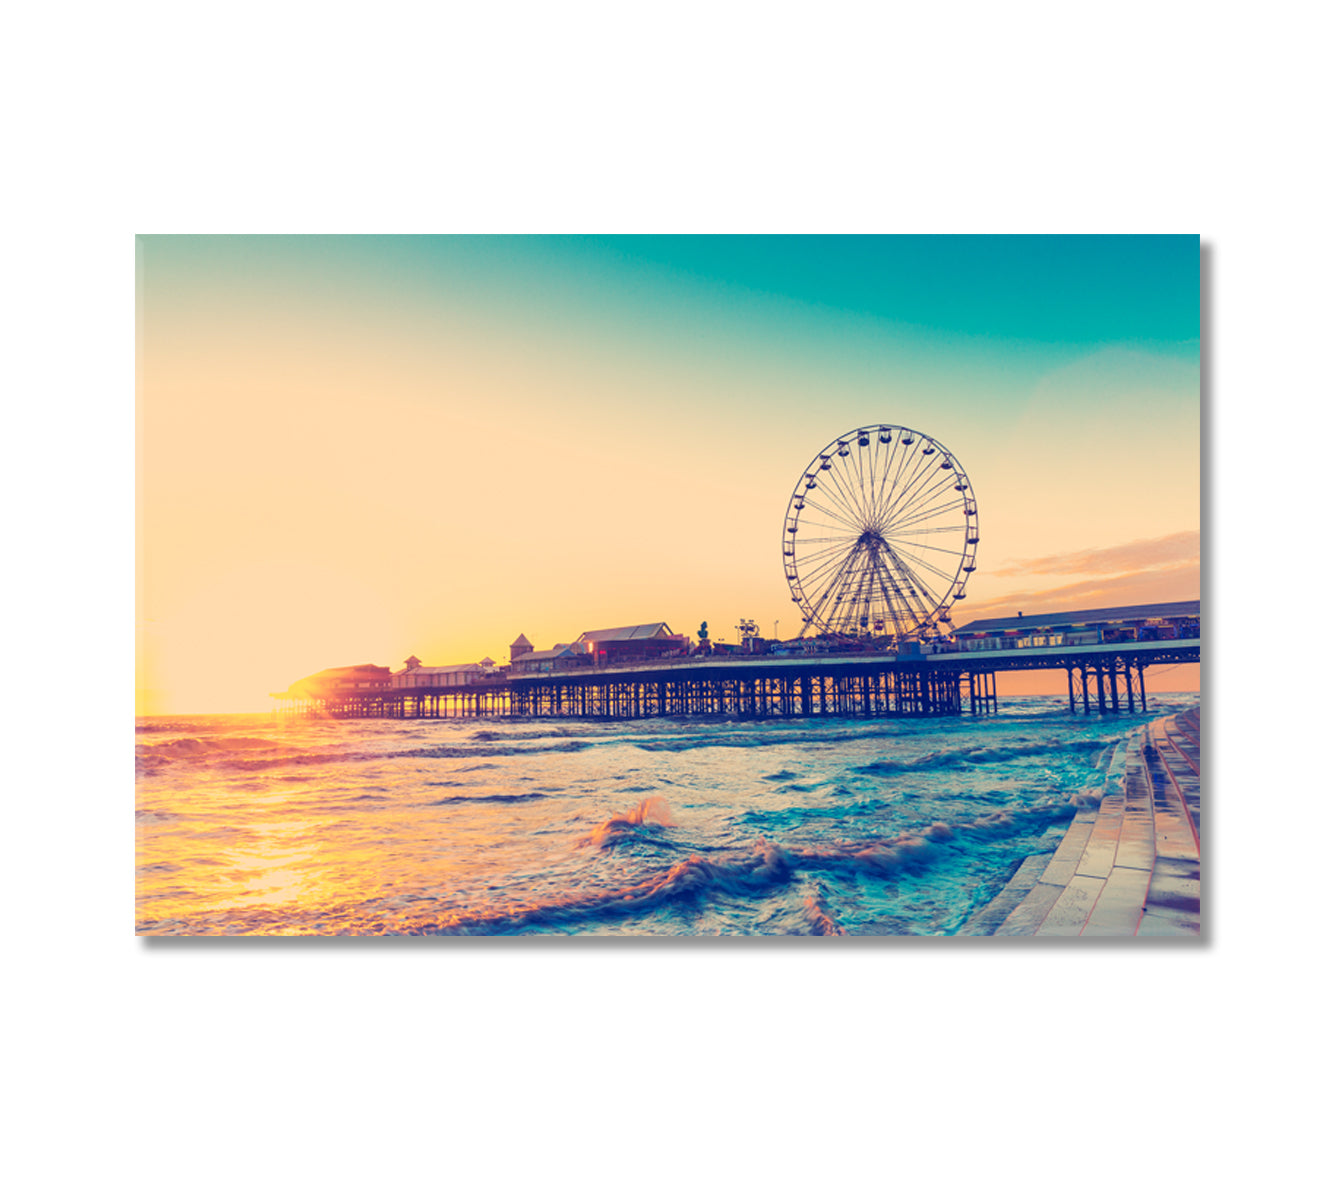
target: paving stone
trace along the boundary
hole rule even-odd
[[[1099,896],[1082,931],[1082,936],[1134,936],[1140,924],[1152,873],[1150,869],[1119,867],[1114,868]]]
[[[1081,810],[1072,823],[1060,845],[1052,856],[1042,875],[1042,881],[1063,886],[1068,883],[1075,873],[1096,820],[1096,810]]]
[[[1137,931],[1136,937],[1169,936],[1198,936],[1201,931],[1199,917],[1167,910],[1158,909],[1151,905],[1146,910]]]
[[[1114,861],[1115,867],[1129,867],[1148,871],[1152,869],[1155,854],[1154,843],[1154,823],[1151,798],[1146,787],[1145,796],[1129,795],[1121,824]]]
[[[1106,878],[1076,875],[1063,890],[1047,915],[1035,932],[1035,936],[1079,936],[1106,882]]]
[[[1116,848],[1120,833],[1120,827],[1124,812],[1124,798],[1118,795],[1105,798],[1082,855],[1077,873],[1105,878],[1114,865]]]
[[[1065,889],[1061,886],[1039,882],[1015,908],[996,930],[996,936],[1033,936],[1055,903],[1063,896]]]

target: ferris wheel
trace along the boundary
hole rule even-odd
[[[951,627],[947,614],[954,601],[965,599],[965,586],[974,568],[979,537],[976,499],[964,469],[943,445],[927,435],[896,425],[877,425],[854,430],[830,443],[814,457],[794,487],[784,522],[783,560],[792,597],[803,617],[802,637],[812,628],[829,635],[861,639],[887,638],[894,641],[936,634]]]

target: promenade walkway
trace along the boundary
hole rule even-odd
[[[962,935],[1027,936],[1189,936],[1201,933],[1199,707],[1160,719],[1131,735],[1118,751],[1099,807],[1079,810],[1055,853],[1030,856],[997,898],[959,930]]]

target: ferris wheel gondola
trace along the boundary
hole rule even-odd
[[[899,641],[936,634],[952,625],[947,617],[952,604],[965,598],[965,586],[975,568],[979,540],[976,497],[958,459],[933,437],[894,424],[862,427],[834,440],[814,457],[793,489],[784,522],[783,557],[790,592],[804,619],[802,637],[812,629],[837,637]]]

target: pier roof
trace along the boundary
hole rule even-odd
[[[581,653],[581,647],[576,643],[559,644],[548,650],[534,651],[519,656],[515,661],[531,662],[577,655]]]
[[[1200,600],[1124,606],[1056,613],[1036,613],[978,620],[956,629],[956,634],[991,632],[998,630],[1023,630],[1099,624],[1121,621],[1194,617],[1200,616]]]
[[[665,622],[621,627],[583,632],[576,641],[581,642],[597,642],[643,640],[650,640],[675,636]]]

